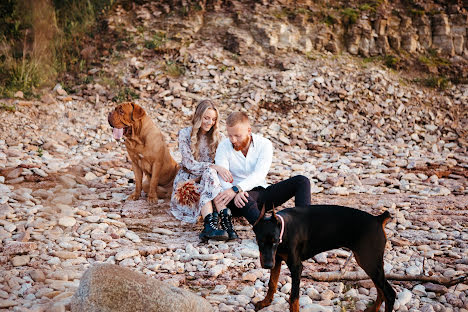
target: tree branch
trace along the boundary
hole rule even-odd
[[[389,280],[400,281],[414,281],[429,282],[442,285],[449,287],[463,282],[468,280],[468,275],[463,275],[452,278],[447,278],[440,276],[411,275],[394,274],[386,274],[386,278]],[[354,281],[365,280],[370,279],[368,275],[363,272],[349,272],[343,273],[338,271],[336,272],[315,272],[309,273],[302,275],[305,277],[316,281],[325,282]]]

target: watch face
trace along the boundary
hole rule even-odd
[[[239,188],[238,190],[237,186],[233,186],[232,188],[236,194],[237,193],[239,192]]]

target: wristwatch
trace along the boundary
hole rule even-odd
[[[243,190],[238,186],[232,186],[232,190],[236,193],[238,193]]]

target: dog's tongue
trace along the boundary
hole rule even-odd
[[[118,140],[122,138],[124,129],[123,128],[119,129],[117,128],[113,128],[113,135],[116,140]]]

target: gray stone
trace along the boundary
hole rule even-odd
[[[114,265],[108,264],[98,264],[93,266],[85,272],[80,282],[79,287],[71,300],[71,312],[119,312],[142,311],[152,311],[205,312],[214,311],[208,301],[186,290],[171,286],[165,283],[138,273],[131,270]]]

